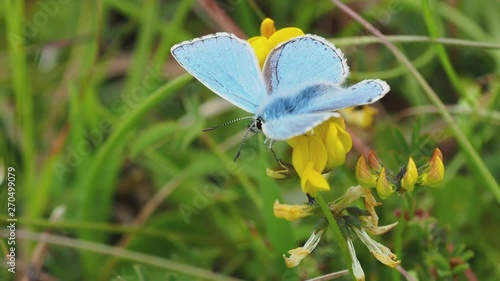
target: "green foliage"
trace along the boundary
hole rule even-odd
[[[262,17],[274,18],[277,28],[293,26],[328,38],[344,51],[352,71],[349,83],[368,78],[386,79],[392,90],[377,106],[379,110],[374,127],[363,129],[346,124],[357,143],[344,165],[327,175],[333,191],[321,194],[321,205],[338,197],[355,184],[354,167],[363,148],[372,148],[395,172],[412,157],[419,166],[426,162],[436,146],[443,152],[446,171],[444,182],[437,188],[416,188],[412,196],[392,196],[377,208],[382,225],[399,221],[399,225],[381,238],[402,260],[401,267],[418,280],[474,280],[499,280],[500,187],[500,144],[498,138],[500,91],[500,3],[493,1],[397,1],[357,2],[355,10],[389,37],[410,60],[446,106],[446,113],[427,95],[413,75],[392,53],[329,1],[211,1],[107,0],[94,2],[45,0],[35,1],[2,0],[0,12],[0,78],[0,139],[3,168],[16,167],[17,265],[21,277],[34,260],[41,261],[40,271],[61,280],[300,280],[346,269],[341,252],[329,231],[314,252],[298,268],[286,269],[281,255],[305,242],[317,222],[306,217],[298,224],[274,218],[271,205],[277,199],[293,203],[307,202],[297,180],[277,181],[265,176],[266,170],[277,165],[260,137],[249,138],[237,163],[232,163],[246,126],[241,122],[204,134],[200,130],[243,116],[241,110],[228,105],[180,69],[169,53],[170,47],[181,41],[220,31],[237,32],[236,27],[249,37],[257,35]],[[365,248],[356,243],[358,257],[369,280],[404,280],[400,273],[377,262]],[[0,189],[1,224],[7,219],[7,189]],[[290,150],[285,143],[274,144],[279,156],[288,161]],[[52,234],[42,254],[35,250],[42,242],[44,232]],[[0,248],[4,257],[8,254],[8,245],[3,232]],[[13,275],[1,268],[0,280],[13,280]],[[53,214],[58,205],[66,208],[61,218]],[[228,16],[228,21],[221,21],[216,6]]]

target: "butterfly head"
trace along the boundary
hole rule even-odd
[[[262,130],[262,126],[264,122],[265,121],[261,118],[263,117],[257,116],[254,121],[250,124],[248,128],[249,130],[250,131],[254,133],[261,132]]]

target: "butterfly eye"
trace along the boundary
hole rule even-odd
[[[263,121],[261,117],[258,117],[256,120],[256,126],[258,130],[262,130],[262,125]]]
[[[254,132],[254,133],[262,131],[262,128],[263,120],[259,115],[249,126],[249,131]]]

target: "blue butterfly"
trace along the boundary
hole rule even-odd
[[[253,121],[248,130],[257,132],[262,130],[268,141],[285,140],[306,133],[329,118],[341,116],[334,111],[344,108],[373,103],[383,97],[390,89],[387,83],[379,79],[365,80],[346,88],[342,86],[349,73],[349,68],[342,52],[324,38],[314,35],[306,35],[294,38],[279,45],[270,52],[261,71],[255,52],[248,42],[228,33],[217,33],[177,44],[172,47],[171,52],[180,65],[212,91],[241,109],[253,114]]]

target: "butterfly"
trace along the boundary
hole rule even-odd
[[[266,141],[285,140],[304,134],[331,117],[339,117],[338,109],[373,103],[383,97],[390,89],[387,83],[378,79],[365,80],[349,87],[342,87],[350,71],[342,52],[324,38],[310,34],[294,38],[282,43],[271,50],[261,70],[254,51],[248,42],[228,33],[217,33],[176,44],[171,49],[172,55],[182,67],[213,92],[240,108],[252,114],[252,122],[248,129],[254,132],[262,131],[266,137]]]

